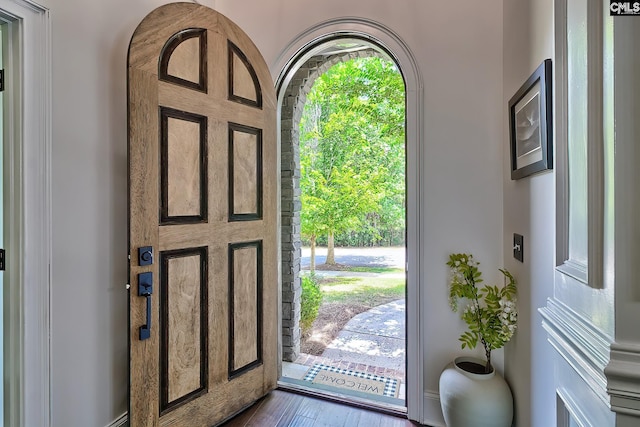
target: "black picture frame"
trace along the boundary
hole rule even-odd
[[[509,115],[509,126],[511,161],[511,180],[517,180],[539,172],[553,168],[552,110],[552,82],[551,78],[552,66],[552,59],[546,59],[533,73],[511,98],[508,103]]]

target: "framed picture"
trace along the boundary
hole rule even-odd
[[[510,150],[511,154],[511,180],[519,179],[544,170],[553,168],[552,131],[551,59],[546,59],[526,81],[509,101]]]

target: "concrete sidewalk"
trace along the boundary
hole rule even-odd
[[[323,358],[339,361],[369,365],[396,370],[401,372],[405,372],[405,353],[406,307],[404,298],[371,309],[355,316],[349,321],[334,340],[330,343],[322,354]]]

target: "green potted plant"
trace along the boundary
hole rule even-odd
[[[457,311],[463,304],[462,317],[469,329],[460,335],[461,347],[474,349],[480,342],[484,349],[485,361],[471,357],[459,357],[446,367],[440,378],[440,398],[446,424],[451,427],[474,426],[510,426],[513,418],[513,401],[511,391],[502,377],[496,373],[491,363],[491,352],[504,346],[512,337],[516,329],[517,320],[516,297],[517,290],[515,278],[506,269],[499,269],[504,278],[504,286],[484,285],[478,263],[471,254],[458,253],[450,255],[447,264],[450,269],[449,292],[449,302],[453,311]]]

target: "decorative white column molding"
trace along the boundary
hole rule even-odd
[[[615,327],[614,290],[616,274],[614,267],[614,224],[613,193],[614,189],[613,170],[614,145],[612,127],[611,94],[612,21],[608,13],[608,2],[592,2],[588,0],[555,0],[555,113],[556,147],[556,265],[553,296],[540,311],[543,317],[543,326],[548,333],[548,340],[557,352],[555,364],[557,393],[565,411],[558,411],[557,422],[563,424],[599,427],[612,425],[613,419],[604,371],[609,362],[609,345],[614,341]]]
[[[607,388],[611,401],[611,409],[618,413],[640,417],[640,344],[636,343],[632,344],[612,343],[611,348],[610,362],[604,371],[608,381]]]
[[[606,335],[591,324],[573,313],[569,308],[558,302],[550,299],[545,307],[540,310],[543,320],[543,326],[548,333],[548,340],[568,364],[576,371],[579,376],[592,390],[605,405],[609,406],[609,398],[607,394],[607,381],[604,374],[604,369],[609,361],[609,348],[610,340]]]
[[[638,258],[640,254],[640,224],[637,219],[640,202],[638,164],[640,160],[640,146],[637,141],[640,136],[640,122],[637,117],[640,112],[640,82],[637,77],[640,70],[640,28],[638,21],[624,17],[613,17],[613,34],[614,112],[612,119],[615,129],[615,341],[611,346],[610,362],[605,371],[611,403],[611,408],[616,414],[617,427],[636,426],[640,424],[640,287],[638,283]]]

